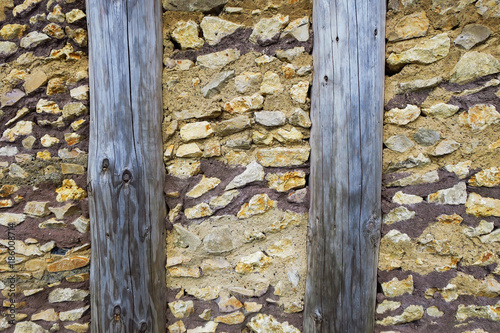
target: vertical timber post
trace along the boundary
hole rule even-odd
[[[375,311],[377,266],[381,216],[381,179],[384,76],[385,24],[386,0],[313,0],[313,11],[314,47],[313,51],[314,69],[311,116],[312,123],[311,146],[311,204],[308,237],[308,270],[304,319],[304,332],[333,332],[364,333],[373,332]]]
[[[161,82],[162,68],[162,9],[160,0],[87,0],[90,65],[90,107],[91,111],[88,179],[92,250],[91,265],[91,331],[96,333],[103,332],[165,332],[166,319],[165,250],[165,206],[162,189],[164,177],[161,134],[162,112]]]

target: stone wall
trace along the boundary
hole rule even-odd
[[[89,323],[88,268],[90,251],[86,191],[86,171],[88,140],[88,83],[87,38],[84,0],[0,0],[0,226],[0,283],[2,307],[0,321],[0,332],[87,332]]]
[[[169,208],[167,246],[168,332],[267,332],[274,331],[299,332],[302,328],[302,316],[306,269],[306,236],[308,203],[307,180],[309,169],[309,89],[312,78],[311,0],[283,1],[166,1],[164,5],[164,156],[167,172],[165,187],[166,201]]]
[[[500,188],[499,127],[500,113],[500,2],[480,0],[389,0],[387,19],[387,55],[384,131],[384,148],[383,231],[380,250],[377,316],[377,332],[498,332],[500,323],[500,259]]]

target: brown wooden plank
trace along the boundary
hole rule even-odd
[[[165,250],[165,207],[162,190],[164,171],[162,158],[161,123],[162,116],[161,91],[162,60],[161,2],[157,0],[87,0],[90,66],[90,104],[91,116],[88,178],[92,249],[91,268],[91,332],[165,332],[166,319]]]
[[[383,99],[384,86],[385,0],[314,0],[313,6],[314,49],[313,54],[315,71],[312,89],[311,119],[313,124],[311,136],[311,202],[308,253],[308,270],[304,322],[304,332],[372,332],[374,324],[377,268],[381,215],[380,203]]]

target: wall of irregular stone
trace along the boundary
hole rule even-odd
[[[306,265],[306,237],[308,202],[309,113],[310,103],[308,93],[312,78],[311,0],[247,1],[166,1],[164,7],[164,156],[168,175],[165,182],[166,201],[169,208],[167,247],[168,332],[265,332],[276,331],[297,332],[301,331]]]
[[[496,0],[431,0],[389,0],[387,19],[387,55],[384,131],[384,147],[383,232],[380,249],[377,318],[377,332],[498,332],[500,318],[500,230],[500,172],[499,165],[500,75],[500,2]]]
[[[90,318],[88,297],[89,255],[88,209],[85,189],[88,140],[88,83],[87,38],[84,0],[1,0],[0,5],[0,245],[0,283],[2,307],[0,321],[0,332],[87,332]]]

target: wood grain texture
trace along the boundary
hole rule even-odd
[[[313,8],[314,47],[313,51],[314,71],[311,114],[312,125],[311,140],[311,204],[308,237],[308,270],[304,318],[304,332],[335,332],[362,333],[373,332],[374,327],[377,267],[381,217],[381,181],[385,29],[385,0],[314,0]]]
[[[165,248],[165,206],[162,189],[164,174],[162,155],[161,124],[162,118],[161,85],[162,61],[161,0],[87,0],[90,66],[90,108],[91,112],[88,178],[92,252],[91,263],[91,332],[165,332],[166,319]]]

